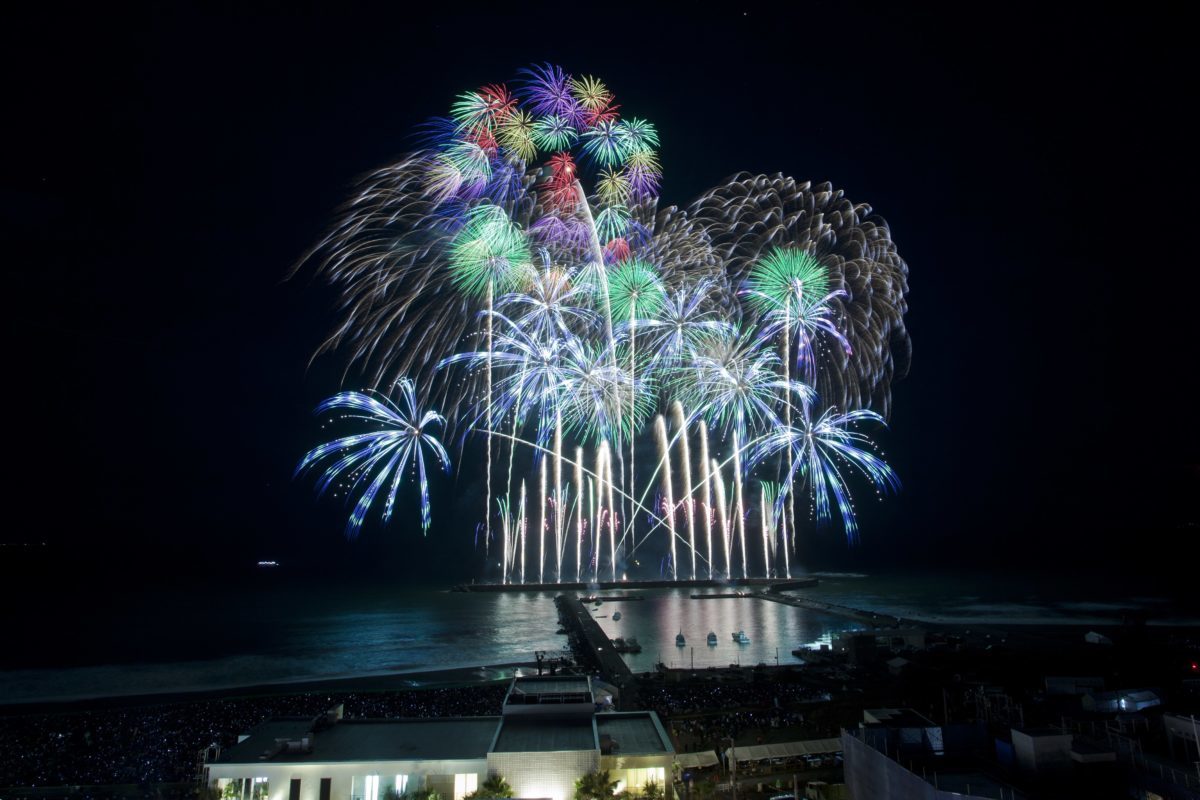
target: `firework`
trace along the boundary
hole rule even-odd
[[[370,508],[381,489],[388,485],[382,519],[386,523],[392,514],[398,489],[410,464],[415,463],[419,478],[422,530],[428,532],[431,519],[424,451],[427,447],[439,460],[444,470],[449,471],[450,460],[441,443],[427,429],[444,421],[443,416],[431,410],[421,411],[412,381],[402,380],[395,385],[401,401],[398,405],[385,397],[378,399],[359,392],[343,392],[322,402],[317,408],[317,414],[339,409],[348,410],[347,418],[362,420],[380,426],[382,430],[342,437],[312,450],[304,456],[297,468],[297,474],[335,454],[341,456],[326,469],[318,483],[321,494],[338,478],[349,475],[353,480],[353,490],[366,483],[346,526],[345,533],[348,538],[356,537]]]
[[[483,540],[490,543],[493,514],[500,528],[500,580],[526,580],[526,559],[536,559],[537,580],[561,580],[574,536],[576,576],[617,575],[619,562],[652,536],[668,536],[672,577],[678,578],[680,558],[693,579],[707,559],[709,577],[719,572],[750,574],[746,522],[761,524],[764,574],[789,573],[796,532],[793,503],[804,492],[824,524],[836,505],[852,542],[858,534],[845,478],[859,471],[879,490],[895,488],[895,476],[855,428],[889,413],[891,382],[906,373],[910,346],[903,322],[908,273],[884,222],[837,191],[781,177],[738,175],[684,207],[657,205],[663,175],[658,130],[647,119],[623,113],[609,85],[546,63],[522,70],[515,82],[490,84],[452,97],[447,114],[423,125],[419,150],[365,178],[311,258],[340,293],[341,320],[321,350],[343,348],[369,388],[400,386],[402,409],[362,394],[393,415],[385,420],[360,400],[355,411],[384,430],[341,439],[310,452],[300,468],[330,457],[322,488],[336,479],[358,502],[346,532],[356,536],[376,496],[385,494],[387,520],[405,467],[421,474],[422,521],[430,527],[422,448],[445,452],[402,426],[420,407],[439,406],[447,416],[430,418],[467,448],[486,441]],[[638,436],[658,440],[658,466],[651,474],[636,462]],[[494,446],[508,463],[508,480],[492,506]],[[758,515],[749,513],[745,499],[758,483]],[[698,439],[700,473],[693,481],[692,436]],[[648,534],[636,531],[639,514],[652,520]],[[664,504],[641,504],[660,486]]]

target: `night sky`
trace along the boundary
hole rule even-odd
[[[1195,377],[1197,366],[1195,219],[1188,190],[1195,157],[1193,58],[1180,21],[1149,14],[1117,17],[998,5],[990,15],[956,5],[921,13],[824,2],[781,15],[769,5],[731,5],[696,16],[611,6],[562,6],[515,17],[507,4],[481,14],[434,2],[415,9],[280,3],[251,10],[229,3],[125,10],[112,6],[47,10],[8,21],[6,35],[3,207],[6,476],[0,542],[47,542],[31,560],[25,547],[0,550],[7,573],[119,574],[134,580],[238,571],[257,558],[277,559],[297,571],[372,572],[408,579],[476,574],[472,528],[482,502],[473,471],[434,486],[434,529],[422,540],[414,502],[386,530],[371,524],[356,544],[342,539],[343,507],[290,476],[299,456],[323,439],[311,409],[340,387],[345,353],[308,360],[335,320],[333,291],[307,273],[286,282],[287,271],[325,229],[356,177],[410,149],[415,125],[446,110],[454,95],[544,60],[603,78],[625,107],[660,127],[665,177],[661,203],[681,205],[741,169],[832,182],[885,218],[910,271],[911,374],[895,386],[892,428],[879,439],[906,487],[886,504],[862,501],[863,545],[850,552],[835,529],[805,545],[807,564],[841,568],[1181,568],[1200,528]]]

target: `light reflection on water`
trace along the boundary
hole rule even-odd
[[[155,593],[152,604],[142,594],[114,595],[107,602],[46,608],[35,625],[23,625],[11,638],[22,646],[0,650],[0,702],[194,690],[531,661],[535,651],[558,651],[567,640],[558,634],[554,593],[465,594],[427,588],[341,585],[253,586],[226,593],[186,586]],[[1198,612],[1139,584],[1043,582],[1011,575],[869,576],[852,574],[822,574],[820,586],[801,592],[815,598],[889,614],[964,622],[1085,622],[1115,617],[1125,608],[1144,608],[1160,624],[1194,623]],[[836,633],[856,626],[839,617],[753,598],[691,600],[689,588],[644,591],[645,600],[606,602],[590,610],[609,637],[637,637],[644,650],[626,657],[633,671],[651,671],[659,660],[674,666],[774,663],[796,663],[791,650],[830,642]],[[21,619],[19,605],[8,604],[0,621],[7,630]],[[743,629],[751,643],[738,646],[731,637]],[[677,649],[673,640],[682,630],[688,646]],[[719,643],[710,648],[704,640],[711,629]],[[622,611],[620,622],[611,620],[613,611]]]
[[[658,661],[674,667],[723,667],[732,664],[753,665],[798,663],[791,650],[829,644],[837,632],[860,628],[856,624],[842,618],[806,609],[751,597],[698,600],[690,597],[697,590],[673,589],[645,592],[643,601],[605,601],[601,606],[591,606],[593,615],[609,638],[634,636],[643,648],[641,653],[624,655],[626,662],[634,672],[651,671]],[[742,645],[736,644],[731,636],[738,631],[744,631],[750,642]],[[709,646],[705,640],[710,630],[717,634],[717,645]],[[675,637],[681,631],[686,639],[686,647],[675,646]],[[621,611],[621,619],[613,622],[612,613]]]

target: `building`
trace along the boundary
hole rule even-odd
[[[1073,734],[1056,728],[1012,728],[1011,733],[1013,749],[1017,766],[1022,770],[1029,772],[1063,770],[1071,768]]]
[[[1164,713],[1163,718],[1163,723],[1167,737],[1169,749],[1173,757],[1183,762],[1200,762],[1200,718],[1193,715],[1186,716],[1174,713]]]
[[[400,795],[423,787],[437,790],[444,800],[461,800],[489,776],[502,775],[513,788],[515,797],[551,800],[570,800],[576,779],[596,769],[607,769],[620,790],[655,782],[670,792],[673,746],[654,712],[601,712],[596,693],[588,677],[516,678],[510,687],[499,716],[392,720],[344,720],[338,708],[314,720],[288,719],[265,722],[205,766],[206,780],[225,793],[244,800],[382,800],[390,788]]]
[[[1000,797],[1013,800],[1025,800],[1026,796],[1007,783],[977,769],[958,768],[928,753],[912,758],[901,756],[894,751],[880,749],[886,740],[872,739],[865,735],[870,729],[865,726],[856,730],[843,730],[844,773],[849,797],[876,800],[993,800]]]
[[[1130,690],[1092,692],[1084,695],[1081,702],[1083,710],[1094,713],[1105,713],[1134,712],[1161,705],[1161,699],[1155,691],[1144,689]]]

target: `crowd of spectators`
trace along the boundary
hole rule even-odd
[[[314,717],[341,703],[346,718],[381,718],[498,715],[507,687],[495,685],[383,692],[343,692],[238,698],[47,714],[0,716],[0,787],[61,786],[108,784],[153,784],[191,781],[197,776],[203,753],[213,746],[226,747],[236,743],[238,736],[271,717]]]
[[[798,683],[772,682],[669,684],[641,690],[642,700],[656,711],[667,727],[678,749],[687,752],[722,748],[725,740],[732,737],[737,744],[752,744],[789,738],[817,738],[830,732],[814,724],[805,714],[805,705],[831,700],[826,690]]]

